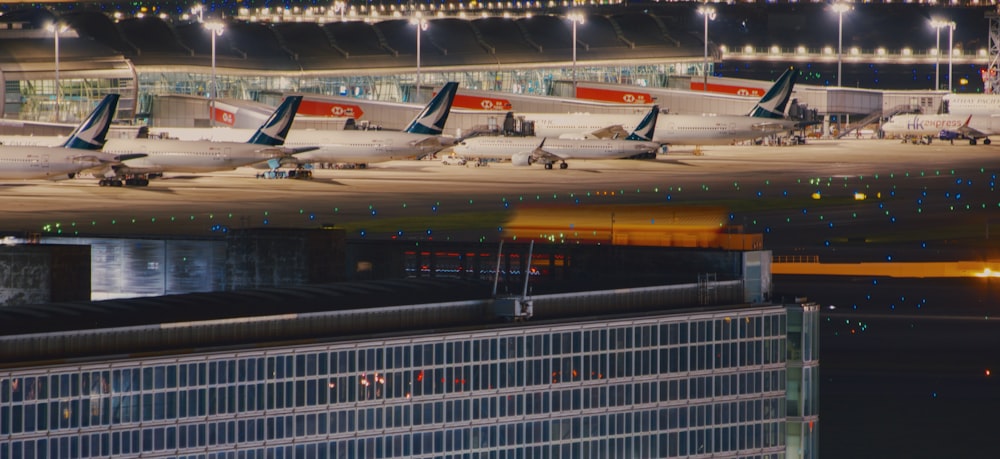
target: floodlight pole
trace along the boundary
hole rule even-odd
[[[833,11],[838,12],[838,56],[837,85],[838,87],[842,86],[842,61],[843,55],[842,51],[843,35],[843,17],[844,13],[850,10],[851,6],[846,3],[837,3],[832,6]]]
[[[952,90],[952,77],[953,49],[953,34],[956,26],[955,22],[948,22],[949,32],[949,44],[948,75],[948,91],[951,92]]]
[[[212,22],[204,23],[204,27],[211,33],[211,76],[212,88],[210,94],[210,126],[214,128],[216,115],[215,104],[218,90],[216,68],[216,38],[222,35],[224,30],[224,26],[221,22],[213,21]]]
[[[60,116],[61,97],[60,84],[59,61],[60,50],[59,43],[60,24],[54,24],[53,28],[54,34],[54,81],[56,97],[55,116],[56,122],[61,121]]]
[[[703,71],[703,92],[708,90],[707,80],[708,68],[708,26],[709,20],[714,20],[716,14],[714,8],[703,6],[698,8],[698,12],[703,15],[704,21],[704,44]]]

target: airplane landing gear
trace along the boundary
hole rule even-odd
[[[568,168],[568,164],[564,162],[561,162],[559,166],[560,169],[566,169]]]
[[[99,186],[103,187],[108,186],[115,187],[119,187],[123,186],[123,182],[116,178],[106,178],[99,181]]]
[[[552,163],[546,163],[545,162],[544,167],[546,170],[551,170],[553,167]]]

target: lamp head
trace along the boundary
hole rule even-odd
[[[209,21],[204,23],[204,28],[215,34],[217,36],[221,36],[225,30],[225,26],[222,22],[218,21]]]

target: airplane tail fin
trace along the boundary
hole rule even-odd
[[[751,110],[747,115],[753,117],[779,119],[785,118],[785,110],[792,93],[793,88],[800,71],[794,68],[789,68],[779,77],[767,92]]]
[[[409,124],[403,131],[418,134],[437,135],[441,135],[457,91],[458,82],[447,82],[438,93],[418,115]]]
[[[640,122],[632,132],[626,138],[626,140],[646,141],[650,141],[653,139],[656,122],[658,117],[659,109],[659,105],[654,105],[649,112]]]
[[[272,114],[250,139],[247,143],[272,146],[278,146],[283,144],[293,121],[298,108],[303,98],[302,96],[287,96]]]
[[[108,94],[82,122],[62,145],[61,147],[90,150],[100,150],[106,142],[106,137],[120,97],[119,94]]]

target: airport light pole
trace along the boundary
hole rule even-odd
[[[576,70],[577,64],[577,25],[585,23],[585,17],[583,13],[578,11],[575,11],[568,14],[567,17],[571,22],[572,26],[572,79],[574,91],[574,98],[577,85],[577,74]]]
[[[64,24],[58,23],[54,23],[47,26],[48,30],[53,32],[54,40],[54,89],[56,98],[55,111],[55,122],[61,122],[60,111],[61,101],[59,60],[60,56],[59,34],[66,31],[68,27]]]
[[[948,84],[949,93],[952,89],[952,73],[953,51],[953,33],[956,26],[955,22],[934,19],[929,23],[936,29],[936,43],[935,52],[936,56],[935,73],[935,91],[940,88],[939,76],[940,58],[940,33],[942,28],[949,27],[949,59],[948,63],[949,67]]]
[[[211,74],[212,88],[210,94],[210,126],[215,127],[215,101],[217,93],[216,56],[216,38],[222,35],[225,28],[224,24],[218,21],[211,21],[204,24],[205,29],[209,31],[211,36]]]
[[[845,12],[850,11],[851,7],[848,3],[837,3],[832,6],[833,11],[837,13],[839,17],[838,24],[838,59],[837,82],[838,87],[842,86],[842,48],[843,26],[843,16]]]
[[[203,17],[204,7],[202,4],[198,4],[192,7],[191,6],[190,12],[193,14],[197,15],[198,20],[199,24],[203,22]]]
[[[415,101],[420,102],[421,76],[421,39],[422,31],[426,31],[429,25],[428,21],[422,18],[422,15],[419,11],[415,13],[416,17],[410,20],[411,24],[415,25],[416,31],[416,88]]]
[[[956,25],[956,23],[950,20],[948,24],[949,30],[949,48],[948,71],[948,89],[950,93],[952,90],[952,68],[954,51],[953,44],[953,35]]]
[[[708,26],[709,20],[714,20],[716,16],[716,13],[714,8],[706,6],[698,7],[698,12],[703,15],[704,21],[704,48],[703,73],[703,91],[707,91],[708,55]]]

